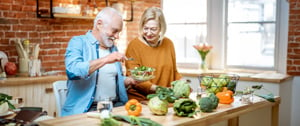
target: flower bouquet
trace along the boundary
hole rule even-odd
[[[193,45],[193,47],[197,50],[200,55],[202,61],[201,65],[201,69],[203,70],[207,70],[208,69],[206,63],[206,57],[207,55],[213,47],[214,46],[209,45],[206,43],[201,43],[198,45]]]

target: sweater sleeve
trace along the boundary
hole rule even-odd
[[[174,76],[175,74],[175,80],[180,80],[182,77],[182,75],[178,72],[176,62],[176,57],[175,48],[173,44],[173,42],[171,42],[172,48],[171,46],[172,51],[170,52],[172,52],[172,56],[173,64],[174,68],[173,68],[175,72]]]
[[[139,54],[140,52],[135,51],[135,48],[139,48],[137,43],[138,41],[139,43],[138,39],[135,39],[133,40],[129,43],[128,48],[127,48],[125,53],[126,57],[130,58],[134,58],[134,60],[131,60],[125,61],[126,72],[126,76],[131,76],[130,71],[130,70],[136,68],[134,67],[138,67],[142,66],[141,61]],[[145,81],[133,86],[133,88],[134,88],[146,94],[147,94],[151,93],[150,89],[152,85],[153,84],[149,81]]]

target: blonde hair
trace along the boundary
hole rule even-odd
[[[161,9],[157,7],[152,7],[147,9],[146,9],[142,15],[141,20],[140,18],[139,29],[139,34],[142,35],[143,33],[143,28],[146,22],[150,20],[156,20],[159,24],[160,30],[160,34],[159,41],[162,40],[165,34],[167,26],[166,28],[166,22],[164,16],[164,15]]]

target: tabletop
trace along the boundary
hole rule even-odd
[[[149,118],[154,121],[158,122],[164,126],[187,125],[191,126],[192,125],[208,125],[222,121],[227,120],[231,125],[236,126],[238,125],[238,116],[245,113],[257,110],[258,109],[266,107],[272,107],[272,126],[278,126],[278,112],[280,100],[280,97],[276,97],[275,102],[270,102],[263,99],[259,97],[254,96],[253,103],[249,104],[243,104],[237,100],[231,104],[219,104],[216,110],[210,113],[199,112],[197,115],[192,118],[176,116],[174,111],[172,107],[168,107],[168,112],[165,116],[160,116],[152,114],[147,105],[143,105],[142,112],[140,116],[141,117]],[[38,123],[42,126],[74,126],[74,125],[78,126],[82,125],[91,126],[100,126],[100,118],[91,118],[85,113],[82,114],[74,115],[70,116],[62,117],[49,120],[45,120]],[[127,115],[124,106],[114,108],[112,114],[115,115]]]

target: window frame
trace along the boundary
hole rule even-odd
[[[276,19],[275,24],[276,28],[275,37],[276,35],[274,49],[275,49],[274,56],[274,68],[272,69],[257,68],[245,67],[233,67],[227,66],[226,61],[226,47],[227,42],[225,41],[227,36],[227,20],[226,22],[227,15],[227,11],[226,7],[227,7],[228,0],[207,0],[207,34],[206,38],[208,43],[214,46],[213,50],[209,54],[207,60],[210,69],[217,70],[227,70],[231,71],[232,70],[245,71],[249,70],[266,71],[276,71],[282,73],[286,73],[286,67],[288,35],[288,24],[289,6],[287,0],[276,0]],[[191,63],[179,63],[177,60],[177,67],[181,69],[196,69],[201,64]],[[162,9],[164,4],[161,4]],[[175,53],[180,53],[179,51]],[[163,3],[163,0],[160,1]],[[213,37],[218,36],[220,37]]]

